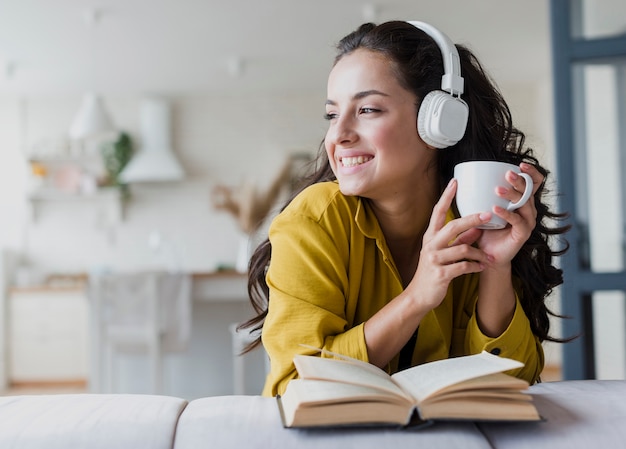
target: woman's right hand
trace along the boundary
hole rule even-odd
[[[409,284],[400,295],[396,297],[366,322],[364,328],[364,333],[370,362],[382,368],[401,350],[426,314],[440,304],[445,297],[451,280],[463,274],[482,271],[487,264],[488,259],[485,253],[472,245],[481,235],[482,231],[475,228],[491,219],[491,213],[478,214],[446,222],[446,217],[456,192],[456,180],[452,180],[433,209],[428,227],[424,234],[417,269]]]
[[[476,227],[489,221],[491,217],[491,213],[476,214],[446,222],[446,216],[456,193],[457,184],[456,180],[452,179],[433,209],[429,224],[423,238],[419,261],[415,275],[407,287],[413,297],[419,301],[420,307],[430,311],[439,305],[445,297],[450,282],[456,277],[470,273],[481,272],[489,262],[489,256],[481,250],[471,245],[481,236],[483,231]]]

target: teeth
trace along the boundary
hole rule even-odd
[[[367,162],[373,158],[369,156],[357,156],[355,157],[344,157],[341,161],[343,166],[348,167],[352,167]]]

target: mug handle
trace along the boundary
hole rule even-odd
[[[523,206],[530,198],[532,194],[534,183],[530,175],[523,173],[517,173],[517,175],[523,177],[525,180],[525,184],[526,184],[524,192],[521,198],[517,202],[513,203],[509,202],[509,205],[507,206],[507,210],[512,211],[517,209]]]

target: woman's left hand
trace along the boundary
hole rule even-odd
[[[523,163],[520,166],[521,171],[528,174],[533,180],[533,194],[524,206],[512,212],[500,207],[494,207],[492,213],[502,218],[510,225],[502,229],[484,231],[477,242],[479,248],[483,250],[490,258],[490,264],[495,266],[509,264],[513,258],[519,251],[523,245],[527,241],[536,225],[537,212],[534,200],[534,196],[544,180],[544,176],[531,164]],[[501,197],[513,202],[519,201],[525,189],[525,179],[510,170],[506,175],[506,179],[512,187],[499,186],[496,193]]]

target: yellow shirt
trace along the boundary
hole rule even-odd
[[[283,393],[289,380],[297,376],[292,360],[297,353],[312,353],[300,344],[308,345],[368,361],[368,355],[363,331],[364,323],[403,290],[402,283],[376,218],[367,201],[358,197],[344,196],[335,182],[314,184],[300,194],[270,225],[269,236],[272,246],[272,255],[266,278],[270,291],[269,307],[262,332],[263,344],[272,361],[263,394],[270,397]],[[479,275],[463,275],[452,282],[442,303],[426,315],[421,322],[412,359],[412,365],[459,355],[474,354],[485,350],[524,362],[525,367],[509,373],[534,383],[543,368],[543,352],[539,340],[532,334],[528,320],[518,300],[514,316],[507,330],[497,338],[486,337],[479,329],[474,313],[477,296]],[[397,371],[398,359],[397,355],[387,368],[390,373]]]

